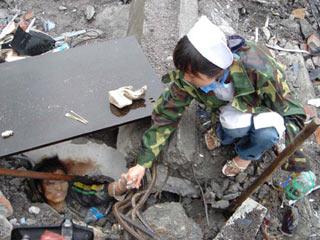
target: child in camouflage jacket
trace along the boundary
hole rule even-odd
[[[138,188],[146,168],[150,168],[154,159],[158,156],[162,149],[167,143],[171,135],[175,130],[184,111],[193,99],[203,104],[212,114],[212,129],[205,134],[205,141],[208,149],[212,150],[220,146],[235,143],[235,149],[237,156],[225,164],[222,171],[225,176],[234,176],[247,168],[251,161],[259,160],[264,152],[271,148],[285,134],[286,144],[290,143],[294,137],[304,127],[305,114],[301,105],[290,97],[290,91],[285,79],[283,68],[273,59],[267,51],[253,43],[243,41],[234,47],[230,46],[221,30],[210,22],[206,17],[201,17],[188,34],[180,39],[175,48],[173,55],[174,64],[177,70],[170,72],[163,77],[163,81],[169,84],[156,102],[152,115],[153,125],[144,134],[142,140],[142,148],[137,160],[138,164],[128,170],[127,177],[134,187]],[[282,168],[298,172],[310,170],[309,164],[303,152],[299,149]]]

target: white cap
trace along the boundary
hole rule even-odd
[[[233,55],[230,49],[228,48],[226,38],[223,32],[215,25],[205,16],[201,16],[199,20],[195,24],[188,33],[187,36],[189,40],[192,44],[200,53],[204,57],[212,63],[221,68],[224,69],[228,68],[233,62]]]

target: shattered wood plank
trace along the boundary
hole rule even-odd
[[[242,204],[236,211],[229,219],[225,225],[214,239],[215,240],[237,240],[250,239],[254,239],[260,227],[267,212],[267,208],[250,198],[246,199]]]
[[[320,146],[320,128],[319,128],[315,131],[315,135],[317,144],[319,144]]]

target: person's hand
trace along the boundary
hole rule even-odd
[[[127,187],[128,189],[132,188],[136,188],[138,189],[141,185],[141,181],[145,173],[145,167],[142,166],[138,164],[135,166],[130,168],[127,173],[126,175],[127,179]]]

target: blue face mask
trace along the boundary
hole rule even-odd
[[[213,91],[218,88],[222,87],[226,87],[225,81],[226,81],[229,75],[230,70],[226,69],[221,77],[216,81],[214,81],[208,85],[201,87],[200,88],[203,92],[208,93],[211,91]]]

